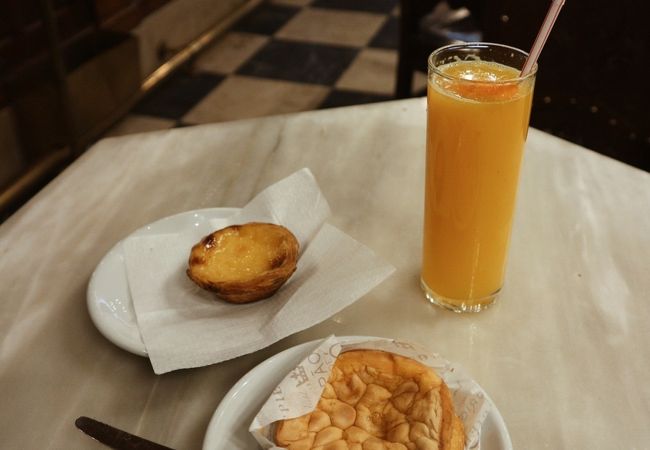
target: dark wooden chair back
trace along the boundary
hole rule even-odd
[[[615,2],[567,0],[540,57],[531,121],[531,125],[650,172],[650,79],[648,72],[650,53],[650,3],[625,0]],[[485,0],[482,10],[482,28],[485,40],[509,44],[527,50],[531,47],[549,5],[549,0]]]

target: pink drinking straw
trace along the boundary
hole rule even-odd
[[[521,72],[520,77],[524,77],[530,73],[538,58],[556,20],[566,0],[553,0],[542,25],[538,33],[530,52]]]

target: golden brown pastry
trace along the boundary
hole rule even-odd
[[[267,223],[252,222],[242,225],[233,225],[217,231],[205,237],[192,248],[189,259],[188,276],[198,285],[215,293],[218,297],[233,303],[246,303],[270,297],[286,282],[296,269],[299,249],[299,243],[293,234],[283,226]]]
[[[275,431],[276,444],[291,450],[463,450],[465,442],[463,424],[454,412],[452,400],[446,384],[433,370],[411,359],[385,352],[369,350],[357,350],[342,353],[337,359],[316,409],[307,415],[278,422]]]

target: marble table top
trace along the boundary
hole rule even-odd
[[[457,315],[427,304],[418,287],[422,225],[425,119],[424,98],[186,128],[101,140],[0,227],[0,440],[3,448],[104,448],[73,428],[75,417],[88,415],[174,448],[200,448],[210,418],[223,396],[248,370],[282,349],[331,334],[382,336],[415,341],[462,365],[487,391],[504,417],[515,448],[538,449],[557,448],[644,448],[650,444],[650,261],[650,175],[539,131],[530,129],[521,181],[505,289],[497,305],[476,315]],[[119,240],[141,226],[171,214],[199,208],[242,206],[263,188],[303,167],[311,168],[334,212],[330,222],[366,245],[398,268],[392,277],[351,306],[322,323],[253,354],[212,366],[155,376],[147,359],[117,348],[95,329],[86,309],[86,290],[90,275],[105,253]]]

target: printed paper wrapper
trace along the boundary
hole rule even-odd
[[[346,351],[363,349],[385,351],[413,359],[426,366],[433,368],[443,379],[451,391],[456,413],[464,423],[466,438],[466,448],[473,450],[479,449],[481,427],[491,407],[491,403],[480,386],[462,371],[460,367],[416,344],[389,339],[360,337],[356,338],[332,336],[326,339],[283,379],[273,392],[253,421],[249,429],[263,449],[280,450],[273,442],[273,423],[280,420],[298,417],[313,411],[320,398],[323,389],[328,379],[336,357]]]

